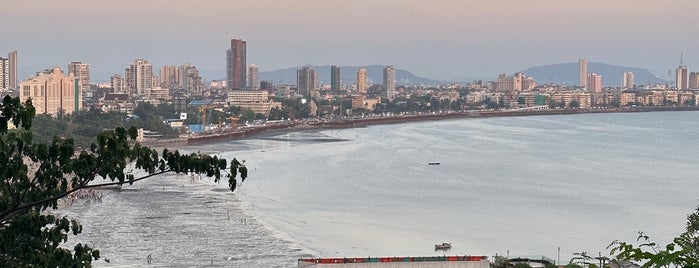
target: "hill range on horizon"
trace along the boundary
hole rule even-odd
[[[664,83],[668,82],[647,69],[635,67],[621,66],[595,62],[588,62],[588,72],[602,75],[603,85],[608,86],[620,86],[622,74],[628,71],[633,71],[636,85]],[[554,64],[531,67],[520,72],[534,78],[537,83],[542,84],[553,83],[563,85],[578,85],[578,62]],[[497,75],[487,78],[467,78],[449,81],[426,78],[417,76],[407,70],[396,68],[396,76],[397,84],[410,86],[421,85],[436,85],[450,83],[458,83],[465,84],[475,80],[492,81],[496,80]],[[359,68],[367,68],[367,80],[371,83],[383,83],[383,69],[386,65],[368,65],[366,66],[340,66],[340,74],[343,85],[356,84],[356,73]],[[306,66],[285,68],[273,71],[260,72],[259,76],[260,80],[271,81],[275,84],[296,84],[297,70]],[[319,84],[328,85],[330,81],[330,65],[305,65],[315,70],[318,75]]]
[[[595,62],[588,62],[588,73],[596,73],[602,75],[602,82],[604,86],[619,86],[624,72],[631,71],[634,75],[635,84],[639,85],[664,83],[668,82],[657,75],[646,69],[642,68],[614,65]],[[579,66],[577,62],[566,63],[537,66],[520,71],[529,77],[533,77],[538,84],[554,83],[562,85],[578,85],[579,81]]]
[[[259,79],[261,80],[271,81],[276,84],[296,84],[297,77],[297,70],[303,67],[309,67],[315,70],[318,76],[318,80],[319,84],[330,85],[330,73],[331,65],[305,65],[307,66],[293,67],[272,71],[260,72]],[[359,68],[367,68],[367,81],[370,83],[383,83],[383,69],[387,66],[383,65],[368,65],[366,66],[340,66],[340,71],[341,83],[344,85],[356,84],[356,75]],[[435,85],[447,83],[449,81],[443,81],[416,76],[407,70],[396,68],[396,79],[398,85]]]

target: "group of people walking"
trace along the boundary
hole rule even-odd
[[[90,190],[79,190],[72,193],[63,199],[66,204],[70,203],[71,206],[77,202],[78,204],[84,200],[84,204],[90,204],[92,201],[101,203],[102,201],[103,193],[98,191]]]

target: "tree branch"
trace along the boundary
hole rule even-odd
[[[0,215],[0,223],[4,222],[18,212],[41,204],[54,201],[64,197],[74,192],[84,189],[94,188],[115,185],[120,185],[126,183],[131,183],[146,179],[155,176],[171,172],[174,171],[170,169],[165,170],[152,173],[147,175],[133,180],[122,182],[114,182],[98,184],[90,185],[82,185],[52,197],[22,205],[11,208],[4,211]]]

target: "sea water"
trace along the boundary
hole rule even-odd
[[[244,159],[249,168],[249,177],[234,194],[225,190],[227,185],[187,176],[166,176],[142,181],[106,196],[101,203],[67,207],[67,213],[83,222],[84,233],[71,241],[85,242],[98,248],[110,262],[98,261],[99,266],[140,266],[146,263],[146,255],[152,254],[152,265],[189,267],[213,265],[223,267],[295,267],[298,257],[427,256],[447,254],[466,255],[546,257],[566,263],[575,253],[586,252],[593,256],[610,254],[607,246],[614,240],[635,241],[638,231],[643,231],[663,245],[683,231],[687,215],[697,207],[699,184],[695,177],[699,161],[699,112],[656,112],[651,113],[616,113],[462,119],[373,126],[364,128],[278,133],[255,138],[182,149]],[[434,252],[434,243],[450,242],[453,246],[449,252]]]

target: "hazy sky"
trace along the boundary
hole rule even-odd
[[[642,0],[410,0],[208,0],[194,1],[172,0],[123,0],[119,1],[73,0],[54,1],[24,0],[3,0],[2,16],[3,25],[0,29],[0,56],[14,49],[19,50],[20,79],[41,69],[57,66],[65,68],[70,60],[90,63],[94,81],[106,81],[111,74],[120,73],[136,58],[146,58],[158,69],[163,65],[189,63],[198,67],[208,80],[225,78],[225,53],[232,37],[247,40],[247,64],[255,63],[264,71],[304,65],[350,65],[391,64],[420,76],[439,79],[452,79],[466,77],[496,77],[498,73],[510,73],[539,65],[574,62],[583,57],[590,61],[647,68],[664,76],[678,65],[681,51],[690,70],[699,70],[699,15],[699,0],[654,1]]]

